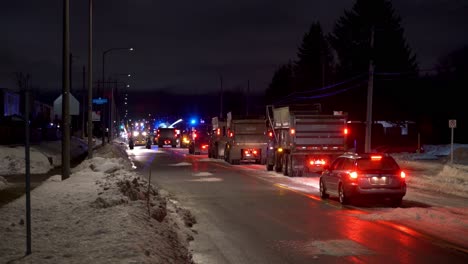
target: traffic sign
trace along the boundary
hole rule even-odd
[[[456,128],[457,125],[456,120],[449,120],[449,128]]]
[[[104,104],[108,102],[108,99],[104,98],[100,98],[100,97],[96,99],[92,99],[92,102],[95,104]]]

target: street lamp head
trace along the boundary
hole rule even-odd
[[[130,51],[134,51],[134,49],[133,48],[129,48]]]

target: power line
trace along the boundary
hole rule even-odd
[[[289,100],[296,100],[294,99],[298,97],[297,96],[310,94],[311,93],[315,93],[335,88],[341,85],[347,84],[360,78],[364,76],[367,76],[367,72],[362,74],[358,75],[343,81],[316,89],[305,91],[294,92],[289,94],[279,101],[274,104],[280,104],[288,101]],[[309,98],[320,98],[335,95],[346,91],[355,88],[360,85],[361,85],[362,81],[357,85],[352,86],[349,88],[344,88],[333,92],[312,96],[307,97]]]

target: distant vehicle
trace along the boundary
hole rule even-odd
[[[158,144],[158,147],[161,147],[169,145],[173,147],[174,149],[177,145],[177,133],[176,128],[158,128],[156,132],[156,134],[154,138],[154,144]]]
[[[189,153],[190,154],[207,154],[208,152],[208,147],[209,143],[210,135],[209,131],[202,129],[198,130],[196,130],[192,132],[192,136],[188,147]]]
[[[330,194],[337,195],[341,204],[350,204],[354,198],[359,198],[376,199],[374,198],[390,199],[393,206],[400,206],[403,198],[406,193],[406,176],[397,163],[390,155],[383,153],[367,153],[363,154],[351,153],[345,153],[334,160],[330,166],[326,165],[319,181],[320,191],[320,195],[322,199],[328,198]]]
[[[136,146],[144,146],[148,149],[150,149],[152,144],[151,136],[149,132],[144,130],[138,131],[140,130],[134,130],[130,132],[129,131],[128,140],[129,144],[129,148],[132,149]]]
[[[180,148],[188,148],[189,146],[190,141],[191,143],[191,137],[190,133],[184,132],[182,132],[179,137],[180,144]]]
[[[211,130],[208,149],[208,157],[211,158],[220,159],[224,158],[225,154],[225,147],[227,142],[226,125],[226,120],[218,117],[213,117],[211,124]]]
[[[260,164],[266,164],[267,142],[268,144],[266,121],[264,116],[233,116],[231,111],[227,115],[227,140],[224,153],[224,160],[231,164],[239,164],[242,162],[250,162]]]

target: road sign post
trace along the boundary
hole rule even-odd
[[[451,156],[450,161],[452,165],[453,163],[453,150],[454,134],[454,128],[456,128],[456,120],[452,119],[453,120],[449,120],[449,127],[451,130]]]

